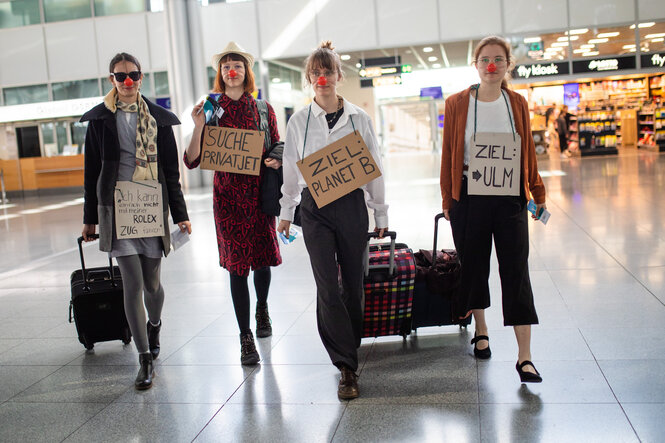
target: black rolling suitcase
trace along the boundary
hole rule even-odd
[[[461,266],[455,250],[445,250],[437,251],[438,227],[439,220],[443,218],[443,214],[437,214],[435,218],[433,247],[431,253],[422,250],[415,254],[417,272],[414,291],[412,328],[415,330],[420,327],[453,325],[468,326],[471,321],[470,313],[462,311],[459,289]]]
[[[121,340],[127,345],[131,340],[131,334],[126,318],[124,308],[122,278],[118,266],[113,266],[112,259],[109,257],[109,266],[86,269],[83,254],[82,245],[83,237],[78,237],[78,244],[81,262],[81,269],[73,272],[70,277],[71,287],[71,298],[69,310],[69,322],[72,323],[72,313],[76,325],[79,341],[89,350],[93,348],[96,342]]]
[[[405,337],[410,333],[414,284],[416,269],[413,252],[407,245],[400,243],[395,243],[396,235],[395,231],[388,231],[384,234],[391,239],[390,243],[368,244],[365,261],[363,326],[362,337],[374,337],[392,335],[401,335]],[[368,234],[370,239],[379,236],[374,232]]]

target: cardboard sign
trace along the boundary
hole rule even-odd
[[[153,237],[164,235],[163,208],[161,184],[153,179],[139,182],[127,181],[120,181],[116,183],[114,198],[116,235],[118,239]]]
[[[205,169],[257,176],[260,174],[261,161],[264,144],[264,132],[260,131],[211,126],[205,126],[202,147],[200,168]]]
[[[304,158],[297,165],[318,207],[320,208],[359,188],[374,179],[382,175],[362,137],[356,131],[334,142],[322,149]]]
[[[470,144],[470,157],[468,175],[468,195],[504,195],[519,196],[521,183],[521,140],[518,133],[513,141],[513,133],[477,133],[475,140],[471,139]]]

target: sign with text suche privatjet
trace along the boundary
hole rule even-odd
[[[360,135],[356,131],[334,142],[320,150],[309,155],[297,163],[299,169],[316,204],[320,208],[346,195],[382,175],[367,146]]]
[[[163,236],[165,231],[164,227],[161,183],[155,180],[148,180],[144,181],[118,181],[115,188],[114,201],[116,234],[118,239],[141,238]]]
[[[521,156],[521,146],[519,134],[515,134],[513,139],[513,133],[477,133],[475,139],[470,140],[470,157],[468,173],[468,195],[505,195],[520,196]]]
[[[264,144],[264,132],[260,131],[223,127],[205,126],[202,146],[200,167],[204,169],[259,176]]]

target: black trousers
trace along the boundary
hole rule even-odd
[[[319,334],[333,364],[338,367],[345,365],[355,372],[358,367],[357,349],[360,344],[362,328],[363,270],[363,256],[366,248],[368,227],[368,214],[363,191],[359,189],[319,209],[309,191],[305,189],[302,194],[300,209],[303,235],[308,252],[317,288],[317,323]],[[341,289],[338,277],[341,273]]]
[[[467,190],[467,177],[463,179],[460,202],[453,200],[450,215],[453,237],[462,265],[460,290],[468,296],[468,309],[484,309],[490,306],[490,295],[488,281],[490,269],[490,261],[493,238],[499,265],[499,273],[501,282],[504,325],[509,326],[534,324],[538,323],[528,269],[529,240],[528,235],[528,219],[524,196],[469,196]]]

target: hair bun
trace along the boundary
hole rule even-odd
[[[332,42],[329,40],[325,40],[320,43],[319,48],[326,49],[330,49],[328,50],[334,51],[335,48],[332,46]]]

